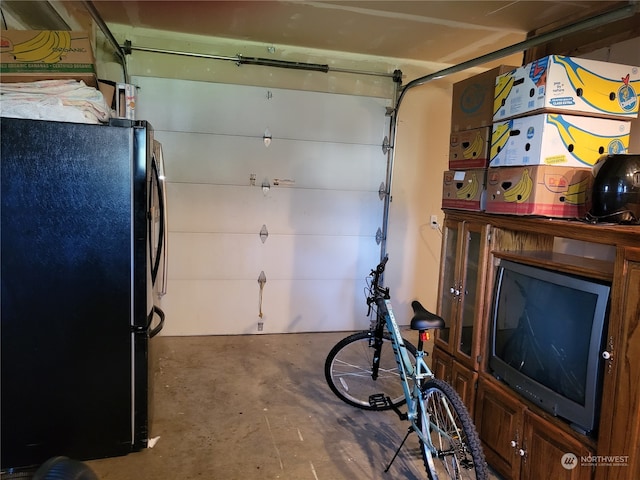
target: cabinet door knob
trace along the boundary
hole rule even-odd
[[[510,443],[510,446],[514,448],[517,447],[517,442],[514,440],[513,439]]]
[[[524,457],[526,453],[524,449],[519,449],[518,451],[518,455],[522,457]]]
[[[602,354],[602,358],[606,360],[610,360],[613,356],[610,352],[606,351],[603,351]]]

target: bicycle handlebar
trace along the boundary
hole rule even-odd
[[[384,272],[386,264],[387,263],[389,258],[387,253],[378,266],[376,267],[376,271],[378,274],[382,274]]]
[[[371,271],[371,275],[373,276],[373,280],[371,286],[371,292],[372,296],[368,300],[369,305],[374,302],[376,297],[386,298],[390,298],[389,289],[380,286],[380,278],[385,269],[386,264],[389,258],[387,253],[375,269]]]

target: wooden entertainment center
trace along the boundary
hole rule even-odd
[[[436,334],[432,361],[436,375],[450,382],[460,394],[475,421],[488,462],[504,479],[523,480],[637,480],[640,476],[640,226],[594,225],[572,220],[495,215],[459,210],[445,210],[441,260],[438,311],[446,322],[446,328]],[[573,429],[565,421],[542,410],[493,377],[488,368],[488,340],[494,276],[498,257],[558,271],[611,282],[609,322],[605,332],[604,371],[599,427],[593,435],[584,435]]]

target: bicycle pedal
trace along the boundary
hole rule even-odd
[[[388,397],[381,393],[377,394],[374,394],[369,396],[369,405],[374,408],[384,408],[389,406],[389,402]]]

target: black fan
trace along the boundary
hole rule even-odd
[[[32,480],[98,480],[97,475],[85,463],[62,456],[54,457],[46,461],[35,473]]]

